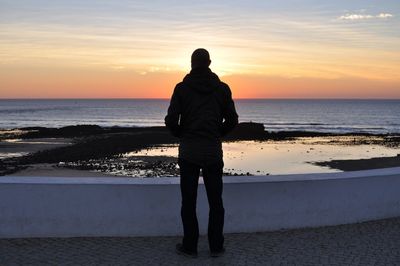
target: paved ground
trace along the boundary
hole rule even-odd
[[[194,260],[176,255],[174,251],[175,244],[180,241],[178,237],[92,238],[58,238],[14,239],[0,239],[0,265],[164,265],[364,265],[400,265],[400,218],[376,221],[350,225],[283,231],[248,234],[226,234],[226,244],[227,252],[222,258],[209,258],[206,239],[202,236],[199,246],[199,257]]]

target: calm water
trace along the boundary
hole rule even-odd
[[[253,175],[282,174],[321,173],[338,172],[339,170],[326,167],[321,167],[312,163],[335,160],[367,159],[377,157],[386,157],[395,156],[399,153],[399,148],[394,148],[377,145],[346,145],[330,144],[330,138],[304,138],[294,141],[266,141],[262,142],[248,141],[244,141],[223,143],[224,157],[224,172],[235,174],[249,174]],[[178,147],[175,145],[163,145],[125,154],[124,156],[128,158],[133,158],[136,156],[167,156],[178,157]],[[112,174],[123,175],[131,175],[131,173],[118,172],[117,170]]]
[[[360,132],[383,133],[400,133],[400,100],[237,100],[236,104],[241,122],[251,121],[263,123],[268,131],[292,130],[304,130],[326,132]],[[156,126],[163,125],[163,121],[168,105],[168,100],[118,99],[101,100],[93,99],[71,100],[0,100],[0,128],[5,129],[33,126],[57,127],[69,125],[84,124],[96,124],[102,126]]]

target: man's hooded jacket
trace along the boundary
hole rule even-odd
[[[229,86],[221,81],[209,68],[195,68],[175,87],[168,110],[168,114],[165,118],[165,124],[172,134],[180,139],[179,157],[198,164],[206,164],[218,161],[222,161],[222,154],[221,137],[225,135],[237,125],[238,121],[238,115],[237,115]]]

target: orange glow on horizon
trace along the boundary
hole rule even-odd
[[[156,72],[143,74],[127,71],[114,71],[108,72],[84,70],[79,71],[72,69],[67,71],[55,70],[37,70],[25,70],[2,72],[6,74],[1,79],[3,88],[13,88],[8,90],[2,89],[1,98],[169,98],[176,84],[182,80],[186,72]],[[372,80],[357,78],[342,78],[332,79],[310,78],[290,78],[244,74],[242,75],[232,75],[220,76],[221,80],[227,83],[231,88],[233,97],[237,99],[244,98],[387,98],[400,98],[399,82],[389,80]]]

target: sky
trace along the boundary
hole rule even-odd
[[[400,98],[400,1],[337,0],[333,1],[297,0],[272,0],[268,1],[238,0],[203,1],[199,0],[171,1],[47,0],[0,0],[0,98],[167,98],[171,96],[174,86],[190,71],[190,54],[198,47],[209,49],[212,62],[210,67],[225,82],[229,84],[235,98]]]

